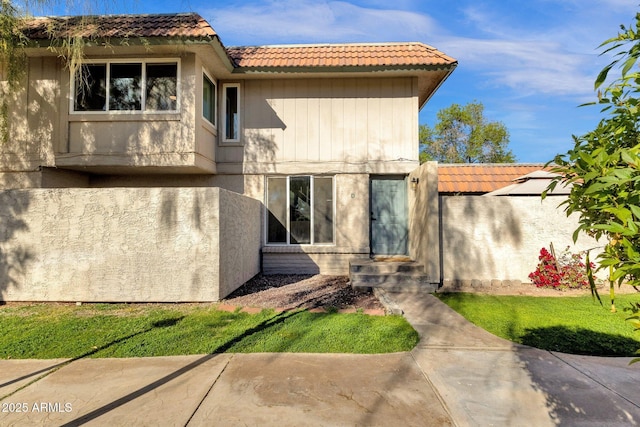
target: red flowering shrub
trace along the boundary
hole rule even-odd
[[[588,288],[589,286],[586,271],[586,266],[583,262],[580,254],[574,254],[570,253],[568,248],[557,258],[545,248],[541,248],[538,265],[535,271],[528,276],[537,287],[553,288],[557,289],[578,288]],[[591,268],[596,268],[593,264]]]

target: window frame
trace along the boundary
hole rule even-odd
[[[210,124],[217,129],[218,115],[218,86],[217,82],[207,71],[203,69],[202,76],[203,76],[202,83],[201,99],[202,111],[202,118]],[[213,94],[214,99],[212,104],[214,109],[213,114],[213,121],[209,120],[209,118],[205,116],[204,111],[204,82],[206,78],[212,85],[214,89]]]
[[[70,73],[70,79],[69,112],[72,115],[82,115],[86,114],[93,115],[103,114],[116,115],[147,115],[170,114],[178,114],[181,110],[181,100],[182,96],[181,91],[181,62],[180,58],[174,57],[160,57],[156,58],[144,58],[146,59],[134,58],[100,59],[86,59],[81,62],[80,67],[87,65],[105,65],[106,70],[105,77],[107,84],[105,91],[105,110],[93,110],[87,111],[79,110],[75,110],[77,75],[76,73]],[[141,64],[142,72],[140,84],[141,90],[141,110],[113,110],[109,109],[110,99],[110,64]],[[176,64],[176,106],[175,110],[146,110],[147,92],[147,64],[164,64]]]
[[[318,246],[335,246],[336,242],[336,180],[335,175],[294,174],[296,175],[269,175],[265,176],[265,198],[264,241],[266,246],[285,247]],[[291,243],[291,233],[290,184],[291,178],[297,178],[299,177],[306,177],[310,178],[310,192],[311,196],[310,211],[310,243]],[[316,178],[331,178],[332,216],[331,226],[332,242],[315,243],[315,182]],[[286,179],[285,191],[286,197],[285,203],[286,219],[285,229],[286,235],[286,242],[269,242],[269,217],[270,213],[269,208],[269,178],[282,178]]]
[[[221,123],[221,142],[224,144],[237,144],[241,142],[242,124],[241,107],[242,109],[241,95],[242,91],[240,83],[223,83],[222,86],[221,106],[220,111],[221,115],[220,119]],[[237,109],[237,133],[236,138],[227,138],[227,117],[228,113],[227,108],[227,89],[236,87],[237,91],[236,107]]]

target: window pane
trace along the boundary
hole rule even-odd
[[[314,177],[313,205],[314,219],[314,243],[333,243],[333,179],[330,177]]]
[[[141,110],[141,81],[142,63],[135,64],[110,64],[110,89],[109,110]]]
[[[74,111],[106,111],[106,64],[84,64],[81,68],[75,80],[75,94]]]
[[[310,198],[311,194],[310,181],[310,177],[305,176],[303,177],[291,177],[289,194],[290,200],[290,242],[302,244],[305,243],[311,243],[311,202]]]
[[[225,139],[232,140],[237,140],[239,135],[238,110],[238,87],[226,87],[225,90]]]
[[[206,75],[203,75],[203,117],[213,124],[215,124],[215,85],[208,79]]]
[[[268,211],[267,238],[267,243],[286,243],[286,226],[287,208],[286,185],[286,178],[268,178],[267,185],[267,207]]]
[[[145,109],[152,111],[175,111],[177,108],[177,63],[159,64],[146,64],[146,100]]]

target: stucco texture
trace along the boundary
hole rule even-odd
[[[259,202],[218,188],[140,188],[76,189],[49,189],[11,190],[0,193],[0,298],[7,301],[118,301],[141,302],[215,301],[225,296],[259,271]],[[222,205],[227,220],[220,222],[220,209]],[[221,268],[224,262],[234,264]]]
[[[439,237],[438,167],[436,162],[426,162],[410,174],[408,179],[410,191],[408,191],[409,215],[409,255],[415,260],[423,265],[425,274],[429,276],[431,283],[440,283],[440,259],[439,254],[440,244]]]
[[[557,206],[565,198],[559,197],[549,197],[543,201],[540,197],[453,196],[441,198],[441,242],[443,277],[444,281],[479,281],[506,280],[530,282],[528,275],[536,268],[540,249],[553,243],[557,253],[569,246],[573,253],[600,246],[597,241],[582,235],[574,245],[572,235],[578,224],[576,216],[567,217],[562,208]]]

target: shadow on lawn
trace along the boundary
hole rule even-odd
[[[523,344],[545,350],[574,354],[598,356],[611,356],[620,357],[633,356],[640,346],[640,342],[625,336],[602,333],[580,328],[576,329],[559,326],[528,329],[521,339]]]
[[[185,317],[183,316],[180,317],[164,319],[160,321],[153,322],[149,327],[139,331],[117,339],[98,347],[93,348],[89,351],[63,362],[59,363],[11,380],[4,383],[0,384],[0,388],[14,384],[23,380],[42,374],[41,376],[36,378],[28,384],[9,394],[10,395],[0,396],[0,401],[12,394],[26,387],[30,384],[47,376],[65,366],[73,362],[93,355],[101,351],[139,335],[147,333],[154,329],[159,328],[170,327],[175,325]]]
[[[177,370],[155,381],[93,411],[66,423],[62,426],[74,426],[81,425],[97,418],[127,403],[152,391],[194,369],[206,362],[214,358],[219,354],[224,353],[236,344],[247,337],[280,323],[301,313],[301,311],[293,311],[291,312],[281,312],[253,327],[244,331],[240,334],[221,345],[208,354]]]

